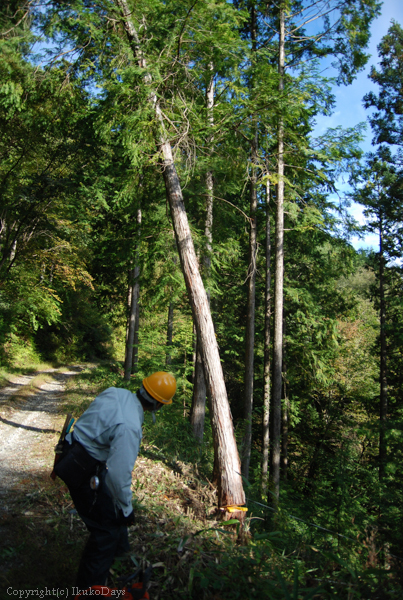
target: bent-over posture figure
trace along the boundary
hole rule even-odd
[[[143,380],[143,384],[136,394],[124,389],[111,387],[100,393],[75,424],[74,431],[66,436],[62,455],[55,467],[55,472],[67,485],[78,513],[90,531],[90,535],[82,556],[75,585],[82,590],[94,585],[104,585],[115,557],[129,551],[128,532],[127,527],[134,522],[131,487],[132,473],[141,442],[144,410],[155,412],[165,404],[170,404],[176,391],[176,381],[172,374],[162,372],[156,372]]]

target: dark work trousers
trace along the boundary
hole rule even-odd
[[[130,550],[127,526],[123,524],[115,506],[109,490],[105,482],[106,466],[92,458],[78,442],[74,442],[71,446],[66,442],[61,459],[57,463],[55,471],[67,485],[76,509],[89,531],[90,535],[82,555],[75,585],[82,590],[94,585],[104,585],[115,557],[121,555]],[[100,481],[99,490],[92,490],[89,483],[91,477],[96,474]]]

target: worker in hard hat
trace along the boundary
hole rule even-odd
[[[74,431],[66,436],[62,455],[55,468],[56,474],[67,484],[77,511],[91,533],[82,556],[76,582],[77,589],[85,589],[93,585],[104,585],[115,556],[130,551],[127,527],[134,523],[131,488],[132,472],[141,443],[144,411],[156,412],[164,405],[171,404],[176,390],[176,380],[170,373],[156,372],[143,380],[141,388],[134,394],[126,389],[111,387],[100,393],[75,424]]]

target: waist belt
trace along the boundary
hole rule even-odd
[[[69,488],[75,489],[88,482],[93,475],[99,472],[100,468],[105,468],[105,463],[96,459],[91,456],[81,443],[72,436],[72,445],[65,441],[62,455],[55,468],[56,475],[62,479],[66,483]]]

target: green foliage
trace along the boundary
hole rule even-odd
[[[374,291],[376,256],[359,256],[339,234],[340,223],[330,199],[343,172],[357,176],[363,127],[330,130],[316,140],[311,137],[316,115],[332,111],[331,82],[320,75],[322,57],[336,57],[339,80],[347,84],[364,65],[370,23],[380,8],[375,0],[317,4],[333,11],[334,27],[324,13],[313,33],[308,24],[286,40],[288,67],[282,95],[278,90],[277,53],[278,7],[263,2],[130,1],[131,15],[139,30],[149,78],[133,59],[115,3],[55,0],[29,14],[17,26],[25,6],[13,0],[0,9],[1,36],[0,96],[0,338],[3,362],[38,354],[57,361],[107,359],[113,352],[112,333],[121,336],[118,360],[123,358],[129,272],[136,263],[140,266],[139,368],[128,384],[122,382],[120,362],[85,374],[79,410],[84,410],[95,392],[112,384],[137,389],[143,377],[156,370],[170,369],[178,379],[175,405],[159,414],[155,426],[146,415],[143,455],[161,460],[179,471],[186,464],[210,480],[213,464],[211,426],[208,421],[202,446],[194,443],[188,421],[192,392],[193,358],[193,326],[165,199],[149,91],[156,91],[181,180],[194,243],[203,263],[207,170],[214,173],[214,211],[212,267],[206,280],[236,431],[241,427],[243,410],[244,336],[248,266],[248,196],[251,139],[257,127],[259,180],[255,397],[251,476],[248,492],[251,540],[245,546],[233,544],[231,523],[215,528],[206,553],[196,554],[179,593],[197,598],[350,598],[392,597],[392,586],[399,592],[395,567],[387,552],[399,554],[403,497],[401,492],[402,368],[402,279],[398,265],[387,267],[391,421],[387,434],[390,456],[386,480],[380,485],[377,474],[378,414],[377,303]],[[263,390],[264,262],[265,182],[271,182],[270,213],[273,227],[276,196],[276,136],[280,116],[284,125],[286,169],[285,312],[284,394],[289,405],[288,473],[281,490],[279,511],[274,517],[260,494],[261,427]],[[362,171],[357,193],[376,217],[381,206],[390,217],[388,256],[400,256],[401,178],[391,153],[384,151]],[[382,46],[382,67],[371,75],[389,95],[365,100],[377,107],[377,135],[385,141],[397,140],[400,112],[398,99],[400,26],[394,25]],[[31,20],[51,41],[46,67],[28,60]],[[214,124],[209,119],[204,94],[213,74],[215,86]],[[286,2],[289,27],[295,24],[291,14],[304,12],[309,3]],[[168,308],[174,306],[173,346],[166,346]],[[373,195],[379,182],[383,185],[382,201]],[[250,28],[252,4],[256,17],[256,33]],[[395,131],[383,131],[391,114]],[[136,219],[141,208],[141,227]]]
[[[365,107],[376,108],[369,118],[375,137],[374,141],[378,144],[384,143],[401,146],[403,142],[402,97],[401,84],[403,67],[401,57],[403,42],[403,31],[400,24],[393,21],[386,36],[382,40],[378,47],[379,59],[379,68],[372,67],[370,77],[380,88],[379,96],[372,92],[365,95],[364,99]]]

